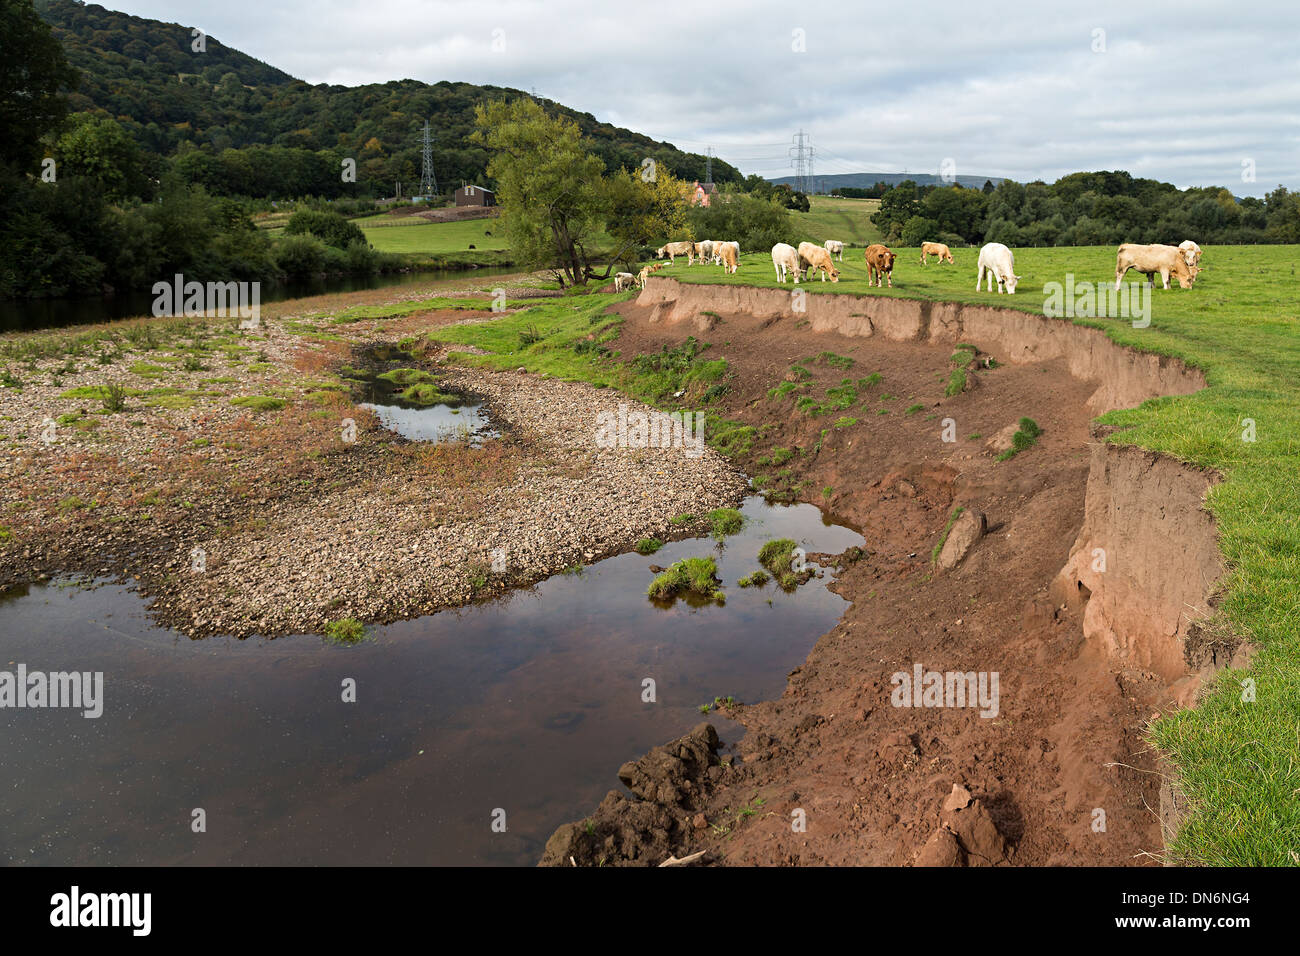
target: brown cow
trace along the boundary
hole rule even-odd
[[[949,248],[946,244],[933,242],[923,242],[921,246],[920,264],[925,265],[928,263],[928,258],[931,254],[937,256],[941,262],[945,261],[950,264],[954,264],[954,260],[952,256]]]
[[[869,272],[869,287],[874,280],[877,287],[881,287],[884,280],[888,280],[888,285],[892,289],[892,271],[897,255],[881,244],[874,244],[865,249],[864,256]]]

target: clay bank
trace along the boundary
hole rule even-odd
[[[1193,706],[1206,678],[1247,651],[1210,634],[1205,626],[1224,569],[1205,498],[1217,476],[1133,446],[1111,443],[1093,417],[1162,396],[1190,394],[1206,386],[1203,373],[1179,360],[1120,347],[1099,330],[1006,308],[843,294],[803,295],[798,312],[789,291],[649,278],[637,301],[624,307],[623,339],[644,351],[691,334],[710,344],[737,371],[727,407],[743,421],[767,424],[773,444],[801,449],[790,475],[781,448],[757,449],[745,470],[808,499],[819,488],[833,509],[864,529],[866,553],[846,560],[834,588],[853,602],[836,628],[821,639],[779,700],[727,711],[748,728],[734,761],[718,762],[714,732],[706,724],[617,771],[627,791],[611,791],[589,819],[556,831],[543,862],[558,865],[661,862],[695,855],[693,863],[868,863],[892,865],[1123,864],[1155,859],[1179,812],[1179,794],[1144,737],[1151,721],[1172,708]],[[993,720],[971,707],[891,706],[892,676],[922,667],[976,683],[978,675],[1001,677],[1001,708]],[[935,387],[956,365],[961,387]],[[883,373],[854,380],[860,368]]]

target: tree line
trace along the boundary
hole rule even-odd
[[[1009,180],[977,190],[954,186],[919,186],[911,179],[880,192],[881,206],[872,218],[886,242],[917,247],[923,240],[974,245],[994,241],[1013,246],[1115,245],[1123,242],[1172,243],[1191,238],[1202,244],[1300,243],[1300,195],[1279,186],[1261,199],[1254,197],[1237,198],[1225,187],[1179,189],[1171,184],[1132,176],[1124,171],[1075,172],[1049,184],[1039,181],[1024,184]]]

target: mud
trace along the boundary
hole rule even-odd
[[[727,710],[746,730],[732,761],[694,760],[685,790],[681,768],[659,758],[643,763],[662,785],[638,781],[630,796],[613,791],[580,829],[557,832],[544,863],[568,865],[651,863],[704,851],[700,864],[1153,865],[1162,849],[1161,823],[1175,818],[1178,794],[1144,740],[1146,725],[1163,710],[1193,704],[1200,680],[1234,653],[1206,639],[1202,629],[1222,567],[1204,497],[1216,477],[1134,448],[1106,444],[1090,419],[1108,410],[1204,387],[1203,374],[1178,361],[1119,348],[1098,331],[1001,308],[811,293],[796,315],[789,291],[685,284],[652,277],[637,302],[624,305],[623,354],[651,351],[694,334],[734,372],[720,414],[768,429],[740,463],[752,475],[767,471],[773,447],[800,448],[785,486],[862,529],[867,549],[842,555],[835,589],[853,604],[793,673],[781,699]],[[896,707],[895,674],[924,671],[999,674],[998,715],[982,716],[976,707]],[[813,393],[875,370],[884,376],[878,390],[849,412],[854,424],[840,428],[767,394],[800,362],[814,370]],[[932,563],[957,506],[983,516],[983,528],[949,570]],[[1025,414],[1042,426],[1036,445],[1001,462],[985,443]],[[963,393],[943,396],[955,342],[978,346]],[[849,371],[806,361],[824,350],[855,360]],[[943,419],[955,420],[957,441],[939,439]],[[638,821],[649,822],[651,834],[638,842]]]

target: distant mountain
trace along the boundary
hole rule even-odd
[[[358,177],[390,192],[396,179],[414,186],[421,170],[420,135],[426,118],[432,123],[435,172],[442,188],[484,180],[488,153],[469,141],[475,105],[488,99],[529,95],[518,90],[443,81],[433,85],[410,79],[352,87],[309,84],[207,36],[204,52],[193,51],[194,38],[189,26],[141,18],[74,0],[35,0],[35,6],[63,45],[70,63],[82,73],[81,88],[69,97],[72,111],[101,110],[121,124],[149,152],[168,157],[192,145],[214,153],[230,148],[277,146],[330,151],[358,160]],[[649,156],[681,178],[704,180],[707,160],[703,155],[683,152],[670,144],[596,120],[594,116],[542,99],[543,106],[576,121],[588,141],[588,148],[610,167],[637,168]],[[720,183],[742,180],[739,170],[714,157],[714,180]]]
[[[938,175],[922,173],[855,173],[849,174],[817,175],[813,177],[816,192],[828,192],[836,188],[870,188],[878,182],[884,182],[891,187],[907,180],[913,180],[918,186],[931,185],[950,185]],[[957,175],[956,182],[966,188],[982,188],[986,181],[990,181],[996,186],[1003,181],[1003,177],[969,175]],[[791,175],[767,180],[776,185],[796,186],[796,178]]]

